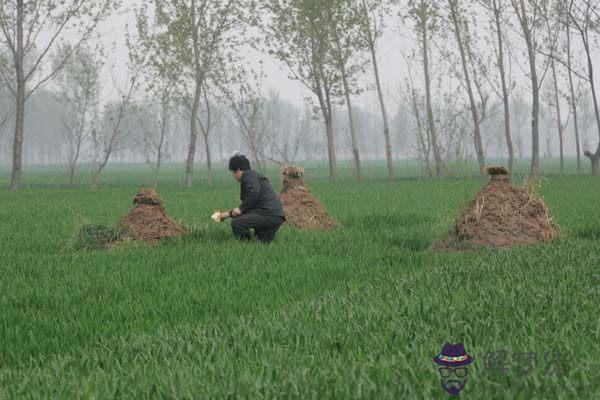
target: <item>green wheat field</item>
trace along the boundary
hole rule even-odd
[[[341,164],[339,182],[328,183],[324,165],[306,166],[306,183],[344,228],[329,232],[306,232],[283,227],[272,245],[235,242],[228,223],[216,224],[209,219],[213,211],[239,205],[239,187],[221,163],[216,166],[215,185],[208,187],[200,169],[193,189],[183,188],[182,166],[165,167],[158,190],[170,215],[195,230],[193,235],[152,248],[128,243],[111,251],[77,251],[68,246],[70,238],[85,223],[113,225],[132,207],[131,201],[138,189],[150,183],[152,174],[147,166],[119,166],[106,171],[100,189],[90,190],[84,170],[77,188],[68,188],[63,168],[28,167],[20,193],[8,192],[9,170],[0,168],[0,399],[25,398],[69,399],[164,398],[430,399],[451,397],[442,389],[432,361],[446,342],[461,342],[475,361],[470,366],[467,385],[458,397],[469,399],[600,399],[600,179],[574,174],[572,161],[566,177],[558,177],[556,163],[546,162],[539,190],[562,231],[562,238],[550,244],[512,250],[433,254],[427,250],[448,228],[486,181],[464,175],[440,180],[418,180],[415,165],[399,162],[396,181],[387,182],[383,163],[365,163],[364,181],[353,181],[351,164]],[[534,359],[527,372],[519,361],[519,353],[533,353]],[[276,165],[267,172],[277,191],[281,183]]]

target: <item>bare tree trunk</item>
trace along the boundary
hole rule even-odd
[[[532,150],[531,173],[532,176],[537,176],[539,167],[539,110],[540,106],[539,95],[539,90],[537,73],[535,69],[535,61],[529,61],[532,65],[533,102],[532,115]],[[535,55],[530,55],[534,59]]]
[[[594,78],[593,66],[590,53],[589,45],[587,43],[585,46],[587,56],[588,64],[588,72],[589,80],[591,88],[594,107],[595,116],[600,140],[600,113],[596,91],[595,87]],[[600,160],[600,141],[594,154],[588,151],[585,155],[591,160],[592,166],[592,175],[596,176],[600,174],[599,166]]]
[[[212,172],[212,165],[211,154],[208,137],[207,135],[203,135],[204,139],[205,148],[205,152],[207,160],[207,174],[208,186],[212,185],[213,181]]]
[[[89,102],[89,96],[86,96],[83,107],[82,115],[77,128],[77,132],[75,138],[76,142],[75,147],[75,153],[69,162],[69,184],[71,187],[75,186],[75,172],[81,151],[81,147],[82,145],[87,113]]]
[[[332,118],[329,113],[325,120],[327,137],[328,149],[328,154],[330,174],[330,181],[335,182],[337,178],[336,169],[335,149],[334,140],[334,134],[333,129]]]
[[[361,170],[360,153],[358,148],[356,130],[353,116],[353,112],[350,94],[350,88],[348,82],[346,67],[343,53],[341,49],[340,40],[337,31],[335,33],[335,43],[337,52],[335,56],[341,76],[347,106],[352,147],[354,163],[355,163],[355,175],[357,180],[361,180]]]
[[[193,24],[192,39],[194,50],[195,86],[194,96],[191,113],[190,124],[191,131],[186,166],[186,187],[192,187],[193,183],[193,168],[197,144],[198,131],[197,122],[196,123],[199,110],[200,97],[202,88],[203,80],[200,70],[200,57],[198,48],[200,39],[198,36],[198,25],[196,21],[195,8],[195,1],[193,1],[191,7],[191,23]]]
[[[259,172],[264,173],[263,165],[261,162],[261,158],[259,154],[258,147],[256,143],[256,133],[254,125],[254,121],[250,121],[250,125],[245,125],[241,128],[246,130],[247,141],[250,151],[253,164],[255,165]]]
[[[330,154],[329,154],[331,174],[331,181],[334,182],[338,179],[337,178],[336,157],[335,152],[334,133],[333,126],[333,112],[330,95],[329,88],[326,88],[325,93],[326,106],[327,108],[328,121],[326,121],[327,127],[328,146]]]
[[[236,104],[235,100],[231,97],[229,97],[232,107],[240,122],[240,130],[246,141],[250,151],[252,162],[261,173],[264,173],[264,164],[261,160],[261,157],[257,141],[258,136],[256,132],[256,119],[261,117],[257,115],[257,109],[254,105],[251,113],[248,117],[248,122]],[[206,128],[202,128],[204,133],[207,132]],[[206,139],[209,135],[204,135]]]
[[[596,176],[600,174],[599,166],[600,160],[600,113],[594,79],[594,73],[590,50],[589,43],[586,38],[584,46],[586,53],[588,65],[588,71],[589,81],[591,89],[594,107],[595,116],[598,130],[599,138],[599,143],[595,153],[587,152],[586,155],[591,160],[592,166],[592,175]]]
[[[92,188],[96,188],[98,187],[100,175],[107,164],[117,143],[119,134],[120,125],[122,122],[125,115],[125,109],[129,101],[131,94],[131,90],[126,98],[121,102],[117,119],[112,131],[108,146],[105,151],[105,153],[102,160],[93,173],[92,182]]]
[[[355,166],[355,175],[357,180],[361,180],[361,170],[360,155],[357,143],[356,127],[354,122],[353,113],[347,74],[345,63],[340,44],[340,40],[336,31],[335,38],[337,51],[336,56],[338,67],[340,71],[342,80],[348,113],[350,133],[351,135],[351,140],[353,155]]]
[[[442,177],[442,161],[436,132],[432,106],[431,91],[431,86],[429,69],[428,44],[427,27],[422,27],[422,32],[423,62],[427,107],[428,129],[433,148],[435,161],[436,177]]]
[[[208,95],[207,86],[204,89],[204,96],[205,104],[207,111],[207,116],[206,127],[202,129],[204,140],[205,148],[207,163],[207,181],[209,186],[212,186],[213,181],[212,172],[212,163],[210,147],[209,137],[211,130],[211,124],[212,120],[211,115],[211,107]]]
[[[18,79],[17,90],[17,103],[15,127],[15,133],[13,145],[13,166],[11,182],[11,190],[18,191],[20,187],[20,181],[22,165],[22,156],[24,124],[24,112],[25,108],[24,93],[24,81],[22,84]]]
[[[155,172],[153,178],[153,188],[156,189],[158,185],[160,169],[161,165],[161,156],[160,151],[159,149],[157,157],[156,164]]]
[[[575,135],[576,144],[577,162],[577,170],[580,175],[581,172],[581,151],[579,129],[578,122],[577,107],[577,103],[575,97],[575,92],[573,80],[572,65],[571,40],[570,29],[570,25],[567,23],[566,31],[567,47],[567,65],[569,82],[570,92],[570,101],[574,119],[573,119]],[[569,18],[567,15],[566,20],[568,22]]]
[[[509,93],[504,65],[504,47],[501,26],[501,20],[500,9],[497,0],[493,0],[494,13],[498,43],[498,61],[497,59],[500,74],[502,87],[502,94],[504,109],[504,125],[508,154],[509,175],[512,179],[514,172],[514,148],[511,135],[510,116]]]
[[[330,99],[328,93],[326,93],[326,100],[323,96],[323,93],[319,84],[318,86],[317,95],[324,120],[326,129],[328,152],[328,156],[330,176],[329,177],[331,182],[335,182],[337,178],[336,173],[336,167],[335,150],[333,126],[332,120],[331,105]]]
[[[75,154],[69,163],[69,186],[72,186],[71,187],[75,186],[75,174],[76,168],[80,153],[81,145],[81,136],[79,135],[83,134],[80,131],[77,141],[76,149],[75,150]],[[82,126],[81,129],[83,129]]]
[[[429,142],[430,142],[429,138],[426,145],[425,141],[422,126],[420,114],[417,100],[416,95],[414,90],[412,90],[412,104],[415,115],[417,126],[418,138],[420,147],[423,154],[424,159],[426,168],[427,175],[430,179],[433,176],[431,167],[430,158],[430,149]]]
[[[11,188],[14,192],[19,190],[22,165],[22,149],[24,130],[25,96],[26,81],[24,71],[24,38],[23,34],[24,12],[24,0],[17,0],[16,48],[15,65],[16,79],[17,77],[16,109],[15,132],[13,146],[13,165],[11,181]]]
[[[591,158],[592,166],[592,174],[593,176],[597,176],[600,175],[600,157],[598,156]]]
[[[554,92],[556,107],[557,119],[559,139],[560,153],[560,176],[563,176],[564,172],[564,159],[563,136],[563,129],[559,98],[558,85],[555,64],[553,56],[550,61],[551,63],[551,68],[553,80]]]
[[[374,44],[371,44],[370,47],[377,89],[381,110],[383,122],[383,131],[385,139],[387,167],[388,177],[391,181],[393,178],[392,147],[390,133],[388,118],[382,89],[380,79],[375,49]]]
[[[485,165],[484,154],[481,135],[479,113],[475,101],[468,68],[466,54],[460,28],[459,17],[457,11],[458,4],[456,0],[448,0],[450,8],[451,16],[453,22],[456,39],[459,49],[465,82],[470,104],[471,111],[473,122],[473,128],[475,148],[479,166],[480,173],[480,177],[485,177]]]
[[[157,148],[157,154],[155,172],[153,179],[153,187],[156,188],[158,184],[160,169],[162,163],[163,153],[163,147],[166,135],[167,129],[167,113],[169,112],[166,101],[165,94],[163,91],[162,110],[161,133],[159,141]]]
[[[361,180],[361,166],[360,155],[357,143],[356,132],[350,95],[350,90],[348,84],[345,69],[342,65],[341,69],[344,88],[347,105],[348,114],[352,145],[354,161],[355,163],[355,172],[357,180]]]
[[[199,103],[200,93],[201,87],[197,82],[191,113],[191,132],[190,141],[188,149],[188,153],[186,165],[186,187],[192,187],[193,181],[193,168],[197,144],[198,130],[196,121],[199,109]]]
[[[360,173],[360,153],[358,149],[358,145],[356,142],[356,128],[354,124],[354,117],[352,111],[352,105],[350,97],[350,89],[348,86],[348,81],[346,77],[346,73],[345,68],[342,68],[342,79],[344,86],[344,92],[346,96],[346,104],[348,108],[348,117],[350,124],[350,137],[352,141],[352,153],[354,157],[354,170],[356,175],[356,179],[360,181],[361,178]]]
[[[166,134],[166,130],[167,128],[165,123],[163,123],[163,129],[161,133],[161,136],[159,144],[157,151],[157,156],[155,173],[153,185],[155,189],[158,186],[160,171],[162,165],[163,157],[163,148]]]
[[[74,186],[75,176],[75,164],[70,164],[69,167],[69,186],[73,187]]]
[[[591,4],[588,2],[585,3],[587,7],[585,14],[585,21],[581,24],[572,13],[572,8],[574,4],[574,0],[571,0],[569,4],[568,11],[569,17],[580,34],[586,55],[588,67],[588,81],[590,85],[594,107],[594,111],[599,137],[599,144],[594,154],[589,150],[584,151],[584,155],[591,160],[592,174],[594,176],[600,175],[600,113],[595,85],[593,64],[592,62],[589,38],[589,31],[591,23],[590,18],[590,10]]]
[[[529,61],[532,87],[532,149],[531,174],[533,177],[537,177],[539,166],[539,109],[540,105],[539,98],[539,84],[537,72],[535,52],[531,28],[530,23],[527,17],[527,11],[525,5],[524,0],[520,0],[520,7],[521,11],[520,22],[524,35],[527,48]]]
[[[100,174],[97,173],[93,173],[92,178],[92,180],[91,185],[92,189],[97,189],[99,185]]]

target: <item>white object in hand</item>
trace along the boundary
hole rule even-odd
[[[216,222],[221,222],[220,215],[220,211],[216,211],[212,216],[211,218]]]

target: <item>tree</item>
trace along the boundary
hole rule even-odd
[[[11,114],[10,112],[6,112],[6,114],[0,120],[0,139],[3,137],[7,130],[7,127],[10,120]]]
[[[145,113],[138,112],[138,122],[143,131],[143,137],[144,153],[146,157],[146,162],[151,165],[153,172],[153,188],[158,187],[160,169],[169,151],[169,139],[173,116],[175,113],[175,105],[173,99],[173,88],[167,80],[164,81],[158,84],[151,93],[153,101],[141,110]]]
[[[91,48],[87,46],[82,46],[75,50],[69,62],[65,64],[64,68],[57,73],[56,78],[58,90],[57,95],[58,99],[65,107],[65,113],[63,120],[65,131],[67,163],[69,176],[69,185],[74,186],[76,169],[86,143],[89,139],[90,133],[96,117],[101,87],[100,82],[100,72],[104,65],[104,56],[102,48],[98,46]],[[64,54],[72,51],[69,45],[60,48],[59,52],[54,56],[55,62],[61,63],[64,58]]]
[[[153,186],[157,187],[160,168],[168,150],[168,141],[174,113],[176,115],[176,104],[178,77],[179,70],[172,65],[170,59],[160,46],[164,44],[157,33],[154,26],[149,23],[148,3],[143,3],[139,9],[135,10],[137,34],[136,36],[128,35],[127,44],[132,64],[140,66],[146,91],[152,98],[147,108],[153,111],[150,115],[144,115],[144,119],[138,118],[140,125],[143,129],[144,152],[146,156],[146,160],[153,168]],[[149,121],[151,126],[146,126]]]
[[[468,95],[470,108],[472,116],[475,151],[478,161],[481,178],[485,176],[485,160],[481,135],[479,111],[476,102],[471,80],[472,80],[469,65],[472,61],[469,56],[471,54],[468,23],[465,17],[465,13],[464,6],[461,0],[448,0],[449,17],[459,51],[463,73],[464,84]]]
[[[303,113],[290,103],[281,99],[278,92],[271,90],[267,99],[266,106],[269,117],[269,122],[267,135],[270,143],[269,156],[266,158],[280,166],[293,164],[299,154],[301,141],[310,133],[313,118],[313,114],[309,107],[305,107]]]
[[[460,103],[460,97],[456,95],[456,90],[452,90],[452,85],[450,90],[443,90],[442,85],[443,80],[441,78],[436,81],[438,86],[436,92],[441,94],[435,102],[437,119],[437,124],[440,133],[439,137],[442,151],[442,159],[448,164],[454,163],[456,167],[449,168],[448,175],[452,176],[461,165],[465,165],[468,161],[467,142],[468,133],[470,129],[469,124],[469,119],[470,111],[464,109]]]
[[[547,31],[548,41],[548,54],[550,65],[550,70],[552,78],[551,100],[548,104],[555,109],[559,141],[560,167],[560,175],[564,175],[564,130],[567,124],[563,125],[562,120],[557,71],[555,54],[557,54],[559,41],[558,40],[560,33],[559,25],[564,17],[562,17],[563,7],[558,3],[555,10],[549,8],[545,10],[548,11],[552,10],[554,14],[558,14],[558,21],[554,21],[552,16],[546,13],[543,16]]]
[[[22,164],[24,121],[26,101],[36,90],[54,77],[70,58],[75,50],[90,37],[97,25],[119,4],[119,0],[66,0],[62,1],[48,0],[0,0],[0,27],[4,40],[10,51],[10,62],[6,64],[0,63],[0,74],[9,87],[15,101],[15,129],[13,145],[13,161],[11,181],[11,189],[15,191],[19,189]],[[42,63],[67,33],[72,34],[72,29],[76,29],[78,33],[71,50],[63,54],[63,59],[55,63],[50,71],[42,71]],[[40,38],[43,32],[49,39],[44,41]]]
[[[207,183],[210,187],[213,183],[213,155],[210,144],[211,133],[213,133],[222,121],[223,110],[218,101],[222,101],[219,96],[221,96],[218,90],[211,88],[210,84],[221,81],[218,79],[207,79],[204,84],[201,90],[201,102],[198,107],[198,113],[196,117],[197,128],[202,135],[204,144],[207,172]],[[183,94],[178,95],[178,103],[184,111],[188,117],[192,114],[193,97],[184,87]],[[220,135],[219,143],[221,158],[223,158],[222,148],[223,148],[222,138]]]
[[[317,99],[326,129],[330,181],[335,181],[337,176],[333,124],[333,99],[339,90],[339,78],[336,66],[330,55],[329,47],[334,40],[331,34],[330,23],[327,18],[329,13],[325,12],[324,7],[332,6],[327,2],[323,2],[319,0],[266,0],[263,4],[263,9],[267,12],[262,26],[265,44],[268,51],[287,66],[291,72],[292,78],[300,82],[313,93]]]
[[[245,26],[243,14],[248,4],[243,0],[225,0],[221,1],[203,0],[153,0],[156,15],[155,22],[158,32],[156,36],[157,48],[164,53],[164,58],[170,60],[170,67],[177,72],[181,93],[187,92],[187,87],[191,88],[191,94],[184,96],[190,100],[190,137],[186,162],[186,186],[191,187],[193,183],[193,168],[196,152],[199,127],[198,121],[200,108],[203,101],[203,90],[209,87],[208,82],[212,73],[222,68],[226,63],[236,58],[235,50],[244,36],[243,32]],[[212,83],[216,87],[220,82]],[[221,76],[214,73],[214,77]]]
[[[378,97],[381,110],[383,125],[383,132],[385,141],[388,179],[393,179],[392,146],[387,112],[380,77],[377,58],[377,47],[379,40],[383,34],[384,24],[384,17],[389,11],[389,2],[385,0],[363,0],[358,6],[359,23],[361,27],[359,34],[368,49],[370,53]]]
[[[575,86],[573,80],[573,60],[572,62],[573,53],[571,39],[571,26],[569,12],[569,5],[566,1],[558,3],[563,5],[563,9],[561,13],[563,23],[565,28],[567,61],[567,69],[569,85],[569,102],[573,116],[573,121],[576,145],[577,167],[578,173],[581,173],[581,150],[579,126],[577,100],[575,92]]]
[[[432,171],[430,157],[431,159],[431,139],[429,134],[429,130],[423,128],[423,125],[421,113],[422,105],[421,107],[420,96],[415,86],[410,67],[408,67],[408,78],[406,82],[406,88],[405,93],[408,93],[407,103],[410,104],[409,109],[415,120],[415,131],[417,142],[416,150],[420,159],[425,165],[426,175],[430,178],[433,176]]]
[[[582,149],[589,149],[591,144],[589,134],[591,130],[595,130],[594,127],[596,125],[593,101],[591,97],[591,93],[588,91],[582,91],[578,99],[578,108],[580,111],[579,115],[580,117],[581,139],[581,143]]]
[[[493,89],[502,100],[504,111],[504,130],[508,156],[508,162],[509,176],[512,177],[514,173],[514,156],[515,152],[513,143],[511,130],[510,103],[510,91],[511,87],[505,65],[505,51],[507,43],[506,34],[503,28],[505,24],[505,16],[506,4],[504,0],[492,0],[491,4],[488,0],[482,0],[480,3],[492,14],[491,23],[491,32],[496,37],[491,39],[493,44],[495,41],[495,47],[496,65],[500,81],[501,91],[497,90],[495,85],[491,85]]]
[[[11,108],[9,104],[6,108],[6,101],[2,101],[0,104],[0,107],[2,107],[2,113],[0,113],[0,140],[4,135],[8,129],[9,124],[14,114],[14,107]],[[0,79],[0,99],[8,99],[11,95],[7,82],[3,79]],[[8,52],[0,43],[0,65],[3,65],[5,68],[8,63]],[[2,66],[0,66],[1,71]]]
[[[204,104],[205,106],[204,110],[206,115],[203,124],[201,116],[198,120],[204,140],[208,174],[208,185],[212,185],[212,157],[209,138],[214,126],[216,126],[220,123],[222,115],[221,111],[218,107],[214,107],[209,98],[209,89],[205,86],[203,93]]]
[[[522,90],[517,90],[514,95],[510,97],[511,107],[511,122],[512,130],[515,134],[515,149],[518,156],[521,159],[525,158],[525,147],[523,135],[523,131],[528,119],[528,114],[530,114],[531,105],[527,103]]]
[[[430,42],[433,35],[439,28],[438,24],[439,12],[437,4],[430,0],[409,0],[408,7],[408,18],[411,19],[416,31],[423,70],[423,77],[425,85],[427,124],[427,128],[431,142],[434,155],[435,163],[436,176],[441,178],[443,171],[442,158],[436,128],[432,104],[432,100],[430,64]]]
[[[550,104],[555,107],[559,142],[560,166],[560,175],[562,176],[564,173],[564,131],[568,122],[564,124],[562,122],[561,108],[560,101],[558,82],[555,61],[551,59],[551,70],[553,81],[552,80],[553,93],[554,97],[553,100]]]
[[[331,45],[331,55],[340,73],[343,91],[347,108],[353,155],[355,164],[355,173],[357,180],[361,180],[361,171],[360,154],[358,146],[356,127],[353,111],[351,97],[355,90],[352,90],[351,86],[356,86],[356,73],[363,69],[361,61],[355,62],[357,57],[364,48],[364,42],[359,39],[359,32],[360,26],[358,22],[357,14],[352,6],[353,1],[347,0],[330,0],[324,8],[330,23],[331,34],[333,41]]]
[[[266,147],[268,140],[267,136],[270,119],[266,105],[266,99],[263,95],[261,81],[264,77],[263,73],[249,72],[240,66],[234,75],[238,77],[237,82],[231,82],[226,87],[222,87],[222,90],[229,103],[238,123],[238,128],[249,150],[254,163],[263,174],[266,168]],[[251,80],[255,84],[249,83]],[[246,79],[249,77],[253,79]]]
[[[584,155],[590,159],[592,170],[592,175],[600,175],[600,112],[595,85],[594,68],[591,52],[591,46],[590,31],[597,28],[600,17],[600,6],[592,0],[582,0],[575,3],[574,0],[570,0],[568,14],[572,24],[579,34],[584,48],[587,61],[587,66],[588,80],[590,87],[592,96],[594,113],[599,137],[599,142],[595,152],[588,149],[584,150]]]
[[[121,126],[126,117],[135,109],[134,104],[134,96],[140,85],[140,81],[143,72],[148,64],[149,50],[144,46],[137,48],[131,44],[137,41],[128,32],[126,39],[129,50],[128,73],[127,81],[124,88],[119,88],[115,81],[116,90],[118,94],[118,100],[105,105],[103,122],[101,127],[92,129],[92,141],[94,152],[94,156],[92,162],[92,188],[98,187],[101,174],[108,163],[114,151],[116,150],[123,138],[123,134]]]
[[[535,177],[538,173],[539,167],[539,129],[540,107],[540,92],[545,72],[540,77],[538,69],[536,57],[539,52],[539,48],[541,41],[539,36],[540,26],[542,22],[542,17],[546,12],[548,0],[510,0],[514,11],[517,17],[521,29],[521,33],[526,43],[529,66],[532,95],[532,146],[531,175]],[[542,71],[547,71],[548,65],[547,61]]]

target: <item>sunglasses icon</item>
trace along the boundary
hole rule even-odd
[[[454,374],[458,377],[463,378],[461,377],[466,377],[468,372],[468,368],[455,368],[443,367],[439,367],[438,369],[440,374],[442,378],[447,378]]]

